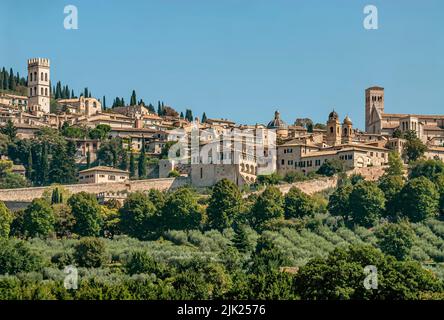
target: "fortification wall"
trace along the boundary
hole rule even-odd
[[[185,177],[179,177],[177,178],[151,179],[145,180],[137,180],[124,182],[89,184],[65,185],[62,187],[64,188],[72,193],[85,192],[97,194],[103,192],[109,192],[126,191],[131,192],[147,190],[151,189],[166,190],[174,189],[189,184],[189,179]],[[32,188],[8,189],[0,190],[0,200],[6,202],[30,202],[34,199],[42,196],[47,187],[34,187]]]

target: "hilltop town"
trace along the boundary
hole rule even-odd
[[[227,178],[239,186],[256,184],[261,176],[273,174],[283,177],[308,176],[339,166],[346,170],[383,167],[387,164],[389,152],[393,151],[402,155],[405,162],[416,151],[415,142],[421,154],[430,159],[444,159],[444,115],[386,114],[384,102],[384,87],[370,87],[365,90],[365,131],[355,128],[351,119],[346,115],[340,116],[334,109],[327,115],[325,124],[315,124],[309,119],[296,119],[293,124],[287,124],[281,118],[279,111],[275,111],[274,116],[268,124],[240,125],[231,120],[193,117],[191,110],[180,114],[171,107],[159,102],[157,112],[152,104],[147,105],[141,100],[137,101],[134,91],[129,104],[125,103],[123,98],[114,100],[113,107],[107,108],[104,100],[91,96],[87,89],[78,97],[66,87],[52,86],[50,60],[46,58],[35,58],[27,60],[27,79],[5,71],[1,71],[0,120],[3,141],[2,160],[9,161],[9,174],[22,175],[24,179],[12,179],[13,183],[2,185],[3,189],[7,188],[44,186],[52,183],[71,184],[102,184],[133,180],[181,177],[194,187],[210,187],[223,178]],[[178,158],[172,158],[168,150],[178,142],[182,143],[181,150],[186,152]],[[54,138],[58,134],[67,142],[66,150],[58,150]],[[8,136],[20,142],[7,146]],[[200,151],[193,155],[192,139]],[[50,168],[56,162],[70,167]],[[414,147],[409,153],[405,146],[408,142]],[[30,144],[35,139],[39,144]],[[62,155],[70,159],[64,161]]]

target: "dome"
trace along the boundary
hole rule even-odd
[[[338,113],[337,115],[336,111],[333,110],[329,115],[329,119],[338,119]]]
[[[343,123],[348,125],[352,125],[352,122],[348,115],[347,115],[344,120]]]
[[[274,119],[268,123],[267,128],[270,129],[287,128],[287,124],[282,120],[280,118],[280,114],[278,110],[277,112],[276,110]]]

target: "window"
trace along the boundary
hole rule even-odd
[[[32,73],[30,73],[30,81],[34,81],[32,79]]]
[[[285,164],[285,160],[283,158],[281,161],[282,166],[283,165]]]
[[[330,127],[330,133],[333,133],[333,127]]]
[[[45,73],[45,81],[48,81],[48,75],[49,74]]]
[[[116,180],[116,177],[113,175],[109,175],[108,178],[108,180],[114,180],[112,181]]]
[[[321,161],[319,160],[315,160],[315,166],[320,166]]]
[[[45,88],[45,96],[48,96],[48,90],[49,89]]]
[[[200,179],[204,178],[203,177],[203,169],[201,166],[200,171]]]
[[[45,89],[41,88],[41,95],[44,95],[44,90]]]
[[[41,80],[42,82],[44,78],[43,73],[44,72],[41,72],[41,78],[40,76]]]

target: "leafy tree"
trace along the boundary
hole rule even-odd
[[[135,251],[131,253],[130,257],[126,263],[125,267],[129,275],[140,274],[154,274],[157,276],[162,277],[166,271],[166,265],[159,263],[151,256],[145,251]]]
[[[121,154],[122,143],[120,138],[112,138],[112,139],[102,142],[97,154],[98,163],[102,165],[111,166],[117,168],[119,161],[119,154]]]
[[[398,176],[396,175],[402,176],[404,172],[404,168],[402,160],[399,154],[399,153],[393,151],[388,154],[388,166],[385,171],[385,175],[392,176]]]
[[[417,262],[398,262],[394,257],[386,256],[378,250],[370,246],[356,245],[346,248],[337,248],[326,258],[315,258],[299,269],[294,281],[295,289],[299,294],[301,299],[354,299],[403,300],[418,299],[426,292],[438,292],[441,288],[441,284],[433,274],[423,269]],[[364,273],[364,268],[369,265],[373,265],[377,268],[378,276],[378,289],[368,290],[363,285],[364,280],[368,275]]]
[[[128,196],[124,203],[123,207],[119,209],[120,217],[120,230],[127,235],[140,239],[146,239],[150,237],[152,233],[157,231],[159,227],[159,220],[156,208],[147,195],[140,192],[136,192],[128,195]]]
[[[9,210],[4,203],[5,202],[0,201],[0,239],[9,237],[10,231],[10,227],[13,220],[13,216],[11,212]]]
[[[288,256],[281,247],[274,244],[273,239],[271,239],[269,233],[265,232],[258,239],[255,252],[252,258],[252,264],[250,268],[250,272],[256,274],[266,274],[270,273],[274,271],[279,271],[279,267],[290,266],[290,261]]]
[[[11,240],[0,240],[0,274],[5,274],[14,275],[18,273],[36,271],[40,270],[43,266],[43,261],[41,257],[32,251],[30,249],[28,245],[23,241]]]
[[[13,164],[13,162],[8,160],[0,160],[0,189],[18,188],[27,186],[27,182],[26,180],[22,175],[18,174],[12,172]]]
[[[43,199],[34,199],[30,205],[26,209],[24,215],[24,227],[25,231],[28,235],[32,237],[41,236],[46,237],[53,233],[54,229],[55,219],[53,210],[48,202]]]
[[[171,170],[168,174],[168,178],[172,178],[179,177],[180,175],[180,173],[176,170]]]
[[[158,212],[160,212],[164,205],[166,200],[165,193],[159,190],[155,189],[150,189],[148,192],[148,199],[153,203],[156,208]]]
[[[434,184],[426,177],[418,177],[408,181],[403,188],[400,195],[400,200],[402,213],[412,222],[419,222],[427,218],[437,216],[438,212],[440,196]]]
[[[208,221],[209,227],[215,229],[222,230],[231,226],[242,209],[242,196],[236,184],[231,181],[223,178],[214,185],[207,209]]]
[[[436,175],[444,173],[444,161],[438,160],[428,159],[430,160],[419,160],[411,164],[410,168],[409,177],[411,179],[419,177],[425,177],[433,181]]]
[[[409,163],[417,160],[422,157],[427,149],[427,148],[420,139],[416,137],[416,133],[412,133],[412,136],[408,135],[405,137],[407,140],[403,148],[403,156]]]
[[[12,120],[9,119],[6,123],[6,125],[0,129],[0,133],[4,134],[4,135],[8,136],[11,141],[15,139],[16,138],[17,130],[12,121]]]
[[[349,200],[349,204],[352,218],[354,223],[367,227],[370,227],[378,221],[385,209],[385,199],[384,194],[375,183],[368,181],[362,181],[353,187]]]
[[[257,176],[257,182],[258,184],[273,185],[279,184],[280,181],[282,181],[282,177],[278,174],[274,172],[273,173],[266,175],[261,175]]]
[[[183,230],[199,228],[201,221],[202,223],[204,212],[198,203],[197,198],[194,192],[188,188],[180,188],[168,196],[162,209],[162,218],[164,229]]]
[[[415,235],[408,223],[404,222],[399,223],[388,223],[383,225],[377,230],[376,235],[378,239],[378,245],[381,250],[385,253],[393,256],[399,260],[405,260],[408,256],[412,247]]]
[[[434,180],[438,193],[439,191],[440,197],[440,202],[439,206],[441,213],[444,213],[444,173],[436,175]]]
[[[285,196],[285,216],[287,219],[292,218],[298,218],[306,216],[312,216],[315,212],[315,204],[313,200],[310,196],[303,192],[297,187],[292,187],[289,191]]]
[[[282,194],[279,189],[273,186],[269,186],[260,194],[255,203],[252,209],[252,223],[255,228],[261,229],[267,221],[274,219],[282,219],[284,216],[284,200]]]
[[[89,132],[89,136],[91,139],[104,140],[108,137],[109,132],[111,131],[111,127],[109,125],[105,124],[100,124],[90,131]]]
[[[71,196],[68,201],[68,204],[71,208],[72,213],[75,218],[76,222],[73,228],[74,232],[82,236],[95,236],[99,235],[101,228],[102,221],[100,213],[100,207],[95,196],[95,195],[84,192],[80,192]]]
[[[400,212],[400,194],[403,187],[405,183],[403,177],[399,175],[388,175],[386,174],[380,178],[378,185],[383,192],[385,196],[386,200],[386,216],[391,217],[396,217]]]
[[[74,255],[75,260],[78,266],[88,268],[98,268],[105,264],[108,260],[108,256],[106,255],[106,251],[105,244],[102,239],[97,238],[93,238],[88,237],[81,239],[79,243],[75,246]]]
[[[344,172],[345,168],[344,167],[344,162],[338,159],[332,159],[324,162],[318,170],[317,173],[323,175],[328,176],[332,176],[338,173]]]
[[[331,215],[345,217],[343,218],[348,219],[350,215],[350,195],[353,189],[353,187],[350,183],[339,186],[330,196],[328,206],[327,208]]]

